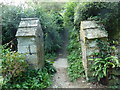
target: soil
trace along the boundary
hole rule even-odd
[[[95,84],[89,83],[83,78],[80,78],[74,82],[70,82],[67,72],[68,63],[67,62],[67,58],[65,58],[61,57],[60,59],[60,57],[53,63],[55,64],[53,64],[57,71],[58,72],[54,75],[53,79],[53,83],[52,88],[101,88],[105,87],[99,84]]]

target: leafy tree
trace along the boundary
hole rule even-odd
[[[20,17],[21,9],[20,7],[17,7],[9,5],[2,5],[2,43],[4,44],[9,42],[15,38],[15,35],[20,21]]]
[[[20,20],[20,18],[27,18],[32,17],[32,18],[36,17],[39,18],[42,28],[42,29],[44,33],[45,49],[46,52],[56,51],[59,47],[60,49],[61,41],[62,41],[61,38],[60,33],[63,29],[62,23],[62,19],[61,15],[57,12],[51,11],[53,12],[47,12],[38,5],[32,6],[28,8],[22,9],[24,8],[14,6],[12,5],[3,5],[3,12],[2,16],[3,22],[3,29],[2,27],[3,33],[2,32],[3,38],[3,44],[5,44],[9,42],[15,38],[16,31],[17,31]],[[14,43],[13,41],[12,43],[13,43],[17,44],[15,39]],[[59,24],[60,23],[62,24]]]
[[[74,2],[70,2],[68,3],[67,3],[63,12],[64,14],[63,13],[64,21],[64,25],[70,27],[72,25],[73,27],[74,23],[74,10],[77,5],[78,4]]]
[[[80,21],[87,20],[96,20],[102,22],[104,24],[105,28],[108,32],[109,34],[109,38],[112,39],[113,39],[114,35],[117,34],[118,29],[119,31],[120,26],[118,22],[119,22],[120,18],[120,2],[90,2],[84,3],[85,2],[81,3],[78,4],[76,9],[75,10],[75,19],[74,21],[77,28],[79,28],[80,22]]]

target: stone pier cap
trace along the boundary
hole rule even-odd
[[[104,26],[97,21],[81,21],[81,26],[82,30],[85,30],[85,37],[88,39],[96,39],[94,38],[98,39],[96,38],[108,37],[108,34],[106,30],[105,32]]]
[[[16,37],[20,37],[21,35],[21,37],[26,36],[36,36],[37,35],[36,31],[37,33],[38,24],[40,23],[38,18],[21,18],[21,22],[20,22],[18,30],[16,34]]]

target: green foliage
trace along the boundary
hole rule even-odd
[[[108,32],[109,34],[109,38],[112,39],[113,39],[113,36],[117,33],[114,33],[120,29],[120,26],[118,22],[120,21],[120,2],[85,2],[87,3],[83,2],[81,3],[79,3],[76,8],[75,10],[74,19],[75,24],[77,28],[79,28],[80,22],[86,20],[96,20],[102,22],[103,25],[104,23],[105,28]]]
[[[67,3],[63,12],[64,14],[63,13],[64,20],[64,24],[67,28],[67,25],[69,28],[72,24],[73,27],[74,23],[74,8],[78,5],[74,2],[71,2]]]
[[[120,7],[120,3],[118,2],[106,2],[108,3],[100,2],[81,2],[77,4],[75,3],[71,3],[71,8],[70,5],[67,6],[66,11],[64,14],[64,24],[69,26],[67,27],[69,28],[73,28],[74,25],[76,29],[76,30],[69,29],[71,37],[70,35],[70,39],[69,37],[70,42],[68,48],[69,55],[68,57],[69,61],[76,61],[72,63],[73,65],[73,69],[70,63],[70,67],[68,67],[72,70],[69,73],[73,79],[75,75],[76,79],[77,78],[79,74],[78,74],[73,73],[81,70],[77,69],[79,67],[80,69],[81,65],[77,64],[76,58],[82,59],[80,57],[80,53],[79,48],[75,48],[77,47],[77,44],[75,43],[79,43],[74,39],[76,38],[75,34],[76,33],[77,33],[76,35],[79,36],[80,22],[86,20],[93,20],[101,22],[105,26],[105,30],[107,30],[109,34],[109,39],[112,40],[114,35],[113,31],[114,32],[120,29],[119,25],[120,15],[119,11]],[[104,77],[108,77],[109,78],[113,76],[114,75],[109,74],[111,70],[109,69],[115,69],[119,66],[118,64],[118,60],[116,56],[115,57],[115,52],[116,46],[108,47],[110,45],[106,44],[100,47],[101,50],[100,53],[96,53],[95,55],[96,57],[94,59],[95,62],[94,63],[92,66],[93,72],[94,70],[94,74],[93,76],[97,78],[98,81],[100,81],[100,79]],[[117,34],[116,32],[115,35]],[[119,39],[118,37],[117,39]],[[100,43],[99,45],[101,45]],[[79,31],[76,31],[77,30]],[[75,38],[72,38],[73,37]],[[74,66],[75,65],[77,66]]]
[[[50,2],[48,3],[44,2],[40,2],[39,1],[39,5],[47,11],[49,12],[52,11],[58,12],[59,11],[62,9],[65,3],[66,2]],[[37,2],[38,4],[38,1],[36,1]]]
[[[98,40],[98,45],[100,49],[100,52],[99,53],[95,53],[95,57],[94,55],[95,59],[94,57],[93,62],[91,69],[93,72],[93,76],[98,79],[96,80],[99,81],[103,78],[106,78],[110,80],[114,78],[110,78],[114,76],[111,74],[112,70],[117,68],[120,67],[120,64],[118,59],[116,55],[115,57],[115,53],[114,50],[115,52],[115,47],[113,46],[111,46],[107,43],[102,42],[104,41]]]
[[[7,82],[7,83],[2,86],[2,88],[45,88],[51,85],[52,84],[51,79],[51,75],[48,73],[46,68],[44,68],[40,70],[28,70],[25,72],[21,74],[23,75],[15,78],[13,79],[15,80],[11,80]]]
[[[56,73],[56,70],[54,66],[53,67],[53,62],[52,62],[48,60],[46,60],[45,63],[45,68],[46,68],[48,73],[52,75],[52,74]]]
[[[16,31],[18,27],[20,20],[20,16],[19,18],[21,8],[19,7],[11,6],[7,5],[9,6],[3,5],[2,6],[2,10],[3,8],[2,14],[2,18],[3,20],[2,25],[3,23],[2,29],[3,35],[2,33],[3,37],[2,35],[3,44],[8,42],[14,38],[15,36]]]
[[[58,28],[59,29],[57,29],[60,34],[64,29],[63,22],[64,24],[63,20],[63,16],[58,12],[53,12],[52,10],[52,14],[53,13],[51,17],[54,17],[54,21],[56,25],[57,23]]]
[[[112,69],[120,66],[118,60],[116,56],[111,56],[104,59],[100,58],[96,58],[95,57],[94,62],[92,66],[93,71],[94,71],[93,75],[95,78],[96,76],[98,81],[100,81],[101,78],[106,77],[109,73],[110,69]]]
[[[77,31],[78,30],[72,29],[74,30],[70,30],[69,35],[69,40],[70,40],[69,44],[67,48],[68,48],[68,61],[69,65],[68,69],[68,73],[70,77],[70,80],[73,81],[80,77],[84,75],[84,71],[82,63],[82,56],[80,52],[81,52],[81,49],[79,41],[79,35]]]
[[[55,61],[56,57],[57,59],[57,54],[53,52],[49,53],[45,53],[45,60],[51,61],[51,62]]]
[[[2,43],[4,44],[9,42],[15,38],[15,35],[20,21],[20,17],[21,9],[20,7],[13,6],[7,5],[9,6],[3,5],[2,6]],[[15,39],[12,43],[11,41],[11,45],[13,45],[16,50],[16,46],[15,43],[16,45]]]
[[[40,7],[39,5],[35,5],[35,6],[31,8],[27,8],[23,9],[23,8],[10,5],[3,5],[3,12],[2,14],[3,18],[2,16],[3,22],[3,27],[2,29],[3,33],[2,31],[3,39],[2,37],[3,44],[5,44],[11,41],[11,43],[9,44],[15,45],[17,44],[16,40],[12,41],[15,37],[16,31],[17,31],[20,20],[20,18],[30,18],[28,17],[32,18],[36,17],[39,18],[43,32],[44,32],[45,49],[46,52],[56,51],[59,47],[60,48],[62,40],[61,39],[60,33],[63,29],[62,22],[63,24],[62,16],[58,13],[60,12],[56,12],[52,11],[53,12],[47,12]],[[16,45],[14,48],[15,51],[16,47]]]
[[[9,80],[11,78],[12,79],[16,77],[21,76],[22,72],[26,71],[25,70],[28,66],[27,62],[25,60],[25,55],[17,53],[18,52],[10,52],[10,50],[8,49],[4,49],[4,47],[1,47],[1,51],[2,50],[0,54],[1,54],[1,57],[0,57],[2,60],[2,74],[4,78]]]
[[[70,78],[71,81],[73,81],[82,76],[84,72],[83,65],[82,66],[82,61],[81,56],[82,58],[80,51],[81,53],[81,49],[79,41],[79,31],[77,29],[73,28],[74,26],[74,10],[77,5],[78,4],[74,2],[70,2],[66,4],[63,16],[64,21],[64,25],[68,31],[69,33],[69,42],[67,47],[68,53],[68,61],[69,65],[68,70],[68,74]]]
[[[51,79],[53,75],[56,71],[52,64],[52,62],[47,60],[45,62],[45,67],[41,69],[37,70],[33,70],[28,67],[28,65],[25,60],[25,55],[17,53],[18,52],[12,52],[8,49],[4,49],[2,46],[0,50],[2,50],[1,54],[2,62],[2,73],[4,77],[4,81],[2,86],[3,90],[5,88],[46,88],[52,84],[52,83]]]
[[[25,64],[25,59],[24,55],[20,54],[16,52],[12,52],[8,49],[2,49],[3,66],[3,75],[6,76],[8,76],[4,79],[4,83],[3,88],[45,88],[51,85],[52,83],[51,78],[52,76],[56,71],[52,64],[54,62],[51,62],[55,59],[56,55],[54,53],[57,49],[61,47],[62,40],[60,35],[63,30],[64,30],[63,25],[63,19],[59,12],[50,11],[46,12],[46,10],[44,10],[38,5],[32,6],[29,8],[23,8],[10,5],[3,5],[3,11],[2,16],[3,22],[3,26],[2,30],[3,30],[2,34],[3,36],[3,44],[6,44],[7,46],[11,46],[10,44],[15,45],[17,44],[16,39],[14,42],[13,40],[15,37],[16,31],[17,31],[20,20],[20,18],[39,18],[42,29],[44,33],[45,51],[47,54],[45,57],[46,59],[44,68],[39,70],[34,70],[24,69],[28,66],[26,65]],[[15,47],[14,51],[16,49]],[[8,43],[9,42],[11,43]],[[51,53],[53,54],[50,54]]]
[[[48,52],[56,51],[59,47],[60,48],[62,40],[61,39],[60,33],[59,33],[61,29],[61,26],[59,26],[59,22],[56,22],[62,19],[61,18],[63,17],[59,16],[59,14],[58,13],[54,13],[50,12],[52,13],[46,13],[48,12],[44,13],[44,12],[41,8],[37,7],[35,7],[35,11],[37,12],[35,12],[38,18],[40,19],[42,27],[44,33],[45,45],[45,51]]]

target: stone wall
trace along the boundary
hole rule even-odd
[[[88,77],[91,76],[92,73],[89,71],[90,66],[92,65],[92,61],[88,60],[92,58],[93,54],[93,53],[98,52],[99,52],[100,49],[99,48],[97,45],[98,43],[97,44],[96,39],[101,39],[99,40],[107,41],[108,34],[107,33],[105,30],[101,30],[102,25],[98,24],[97,21],[83,21],[81,22],[80,33],[81,44],[82,52],[82,60],[85,71],[87,81],[88,79]]]
[[[120,62],[120,30],[119,29],[117,30],[112,30],[108,33],[109,35],[109,39],[112,41],[117,41],[116,48],[117,49],[116,52],[118,53],[116,53],[118,56]]]
[[[40,24],[39,19],[35,18],[22,18],[20,23],[19,26],[16,36],[18,41],[18,52],[21,53],[25,53],[26,55],[27,60],[28,62],[31,66],[32,67],[36,69],[37,69],[41,68],[44,64],[44,45],[43,34],[42,29]]]
[[[3,56],[0,55],[0,87],[2,86],[3,82],[2,69],[2,58],[1,57]],[[0,47],[0,52],[1,54],[1,52],[2,51]],[[1,89],[2,88],[0,88],[0,89]]]

